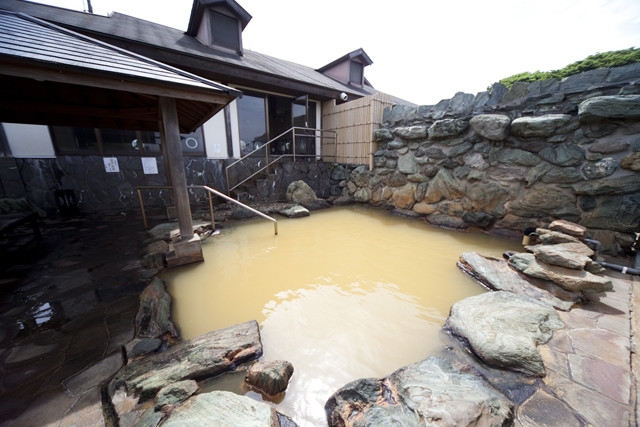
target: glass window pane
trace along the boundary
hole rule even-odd
[[[95,129],[91,128],[78,128],[59,126],[51,126],[50,131],[55,145],[58,152],[69,154],[77,153],[88,154],[99,153],[99,145],[98,143]]]
[[[99,129],[102,140],[104,154],[140,154],[141,146],[135,131],[112,129]]]
[[[212,12],[211,29],[212,27],[212,39],[214,44],[238,51],[240,47],[239,40],[238,22],[235,18],[216,12]]]
[[[267,142],[266,116],[265,103],[264,97],[260,96],[255,96],[244,94],[243,97],[237,100],[238,106],[238,114],[240,145],[242,156],[258,148],[262,145]]]
[[[356,62],[351,62],[350,65],[350,82],[353,83],[361,85],[363,82],[363,64]]]

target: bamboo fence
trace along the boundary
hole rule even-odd
[[[373,170],[373,154],[377,149],[377,145],[373,139],[374,131],[379,127],[382,120],[384,108],[393,105],[390,95],[382,93],[375,94],[338,105],[334,100],[326,102],[323,106],[323,129],[336,131],[337,137],[335,141],[324,141],[322,147],[322,157],[324,161],[367,165]]]

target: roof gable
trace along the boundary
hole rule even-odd
[[[373,62],[363,49],[360,48],[347,54],[316,70],[316,71],[320,72],[324,72],[342,63],[349,61],[357,60],[365,66],[373,64]]]
[[[369,83],[364,77],[364,67],[373,64],[368,55],[360,48],[343,56],[316,70],[317,71],[344,84],[361,87]]]
[[[205,13],[205,9],[220,7],[225,9],[238,19],[243,30],[252,18],[252,16],[234,0],[194,0],[192,7],[189,23],[186,33],[195,37],[198,33],[200,27]]]

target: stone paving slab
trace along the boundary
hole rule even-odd
[[[98,215],[79,218],[43,220],[43,242],[20,242],[23,248],[12,248],[10,253],[0,257],[0,399],[0,426],[104,426],[101,386],[123,366],[121,347],[133,338],[135,314],[139,303],[138,295],[151,278],[140,265],[145,233],[139,222],[119,215],[107,218]]]
[[[543,381],[549,391],[548,395],[534,395],[519,408],[518,421],[522,426],[533,425],[556,426],[576,425],[585,426],[635,426],[636,379],[632,373],[631,356],[632,337],[631,306],[634,279],[614,273],[610,273],[615,288],[611,292],[587,294],[587,303],[568,312],[559,312],[565,327],[555,332],[551,340],[539,348],[547,373]],[[542,415],[540,402],[544,402],[565,416],[548,419]]]

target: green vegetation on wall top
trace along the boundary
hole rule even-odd
[[[600,68],[617,67],[640,62],[640,49],[631,48],[622,50],[599,53],[589,56],[585,59],[570,64],[559,70],[548,71],[525,72],[513,75],[509,77],[499,80],[499,82],[509,88],[516,82],[521,82],[530,83],[536,81],[554,79],[560,80],[566,77],[587,71]]]

